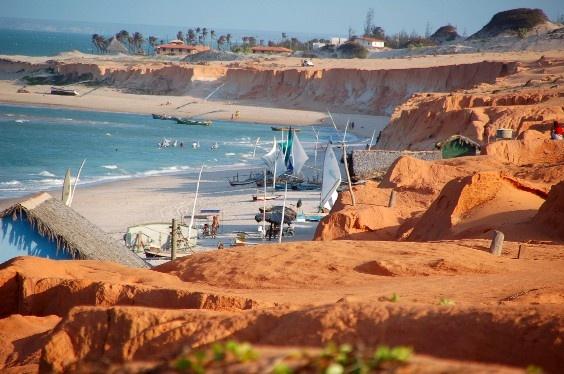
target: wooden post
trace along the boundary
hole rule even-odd
[[[351,195],[352,205],[355,206],[356,204],[355,196],[352,188],[352,184],[349,170],[347,157],[346,146],[344,142],[343,143],[343,149],[344,165],[347,177],[350,195]]]
[[[177,226],[176,219],[172,218],[171,238],[171,260],[175,260],[176,256],[177,244]]]
[[[524,245],[520,244],[519,245],[518,253],[517,255],[517,259],[520,259],[522,251],[522,246]]]
[[[504,234],[501,232],[496,230],[494,233],[494,237],[491,243],[490,249],[490,253],[496,256],[500,256],[502,252],[503,243],[504,239]]]
[[[394,189],[392,189],[389,200],[388,206],[389,208],[393,208],[395,206],[396,202],[396,193]]]

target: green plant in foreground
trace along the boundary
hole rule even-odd
[[[538,366],[534,365],[529,365],[526,369],[526,373],[529,374],[543,374],[544,372],[542,368]]]
[[[407,363],[410,359],[413,352],[412,348],[404,346],[391,347],[385,346],[379,346],[374,354],[374,361],[373,363],[374,367],[379,368],[388,363],[401,363],[399,364]]]
[[[229,341],[225,343],[216,343],[204,350],[192,351],[176,360],[173,367],[180,372],[194,373],[198,374],[205,373],[209,368],[225,366],[231,364],[244,363],[257,360],[258,355],[249,343],[240,343],[233,341]]]
[[[399,300],[399,296],[398,294],[394,292],[390,298],[389,301],[394,302],[400,301]]]
[[[451,306],[455,305],[455,302],[453,300],[446,298],[441,298],[439,302],[439,305],[442,306]]]

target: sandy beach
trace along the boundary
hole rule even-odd
[[[172,218],[184,218],[185,222],[189,222],[195,195],[198,173],[190,173],[142,178],[102,184],[95,186],[79,188],[73,206],[78,212],[110,234],[117,240],[121,241],[127,227],[150,222],[170,222]],[[231,187],[227,180],[239,172],[241,179],[250,172],[250,168],[236,170],[220,171],[203,170],[196,210],[196,214],[203,208],[221,208],[222,228],[217,240],[209,239],[199,241],[197,250],[215,249],[219,241],[223,241],[227,247],[235,237],[234,231],[244,231],[257,235],[258,225],[253,216],[259,212],[259,208],[264,206],[264,202],[252,200],[252,196],[258,192],[255,185]],[[297,211],[296,204],[299,198],[303,203],[303,211],[307,213],[316,212],[319,202],[319,191],[295,191],[289,190],[287,194],[287,205]],[[295,223],[296,235],[290,238],[284,237],[284,241],[291,240],[312,240],[316,223]],[[284,191],[275,191],[281,197],[267,202],[267,206],[282,205]],[[263,194],[264,190],[259,188],[258,193]],[[273,193],[269,190],[268,195]]]

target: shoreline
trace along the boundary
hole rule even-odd
[[[207,120],[251,123],[261,125],[324,126],[333,126],[327,112],[311,110],[281,108],[258,102],[253,103],[241,102],[209,101],[190,96],[154,95],[125,93],[111,87],[102,87],[85,96],[61,96],[51,95],[46,92],[49,86],[35,85],[26,87],[31,93],[15,93],[22,85],[12,80],[0,80],[0,104],[77,110],[95,112],[148,115],[155,113],[167,113],[179,116],[194,117]],[[375,128],[379,131],[383,129],[389,121],[389,116],[341,113],[331,113],[339,129],[343,129],[347,119],[359,125],[354,128],[347,131],[362,137],[370,137]],[[75,84],[77,90],[84,91],[92,88]],[[241,114],[239,119],[231,119],[231,115],[237,111]]]

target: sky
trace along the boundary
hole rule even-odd
[[[375,13],[374,23],[384,28],[388,35],[400,31],[424,33],[427,23],[434,30],[449,23],[457,27],[460,34],[465,32],[469,35],[477,31],[490,20],[494,13],[504,10],[522,7],[542,8],[551,20],[564,13],[564,0],[348,0],[198,0],[0,0],[3,17],[43,19],[47,20],[97,22],[120,24],[137,24],[188,27],[203,26],[224,30],[258,30],[286,32],[290,37],[293,32],[331,36],[347,36],[349,27],[358,33],[362,30],[367,9],[373,8]]]

